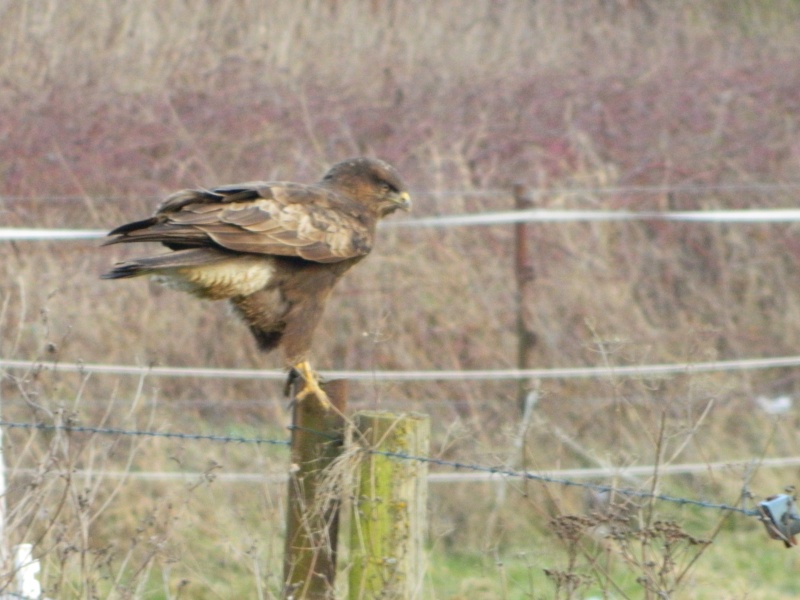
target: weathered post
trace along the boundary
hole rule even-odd
[[[284,600],[328,600],[334,598],[333,591],[335,578],[340,499],[338,495],[331,495],[325,484],[326,469],[342,451],[345,421],[343,415],[346,404],[347,380],[335,380],[322,385],[333,405],[333,409],[325,409],[315,397],[308,397],[294,403],[291,442],[291,465],[288,484],[287,521],[284,561]]]
[[[517,319],[518,353],[517,367],[521,370],[533,368],[534,364],[534,349],[537,342],[537,336],[534,330],[533,321],[533,314],[535,271],[528,243],[532,236],[532,224],[527,222],[520,222],[515,224],[515,275],[517,291]],[[514,184],[513,189],[516,210],[530,210],[534,208],[535,204],[529,190],[522,184]],[[520,414],[525,414],[526,398],[531,390],[532,384],[528,379],[520,378],[518,385],[518,392],[517,397]]]
[[[6,469],[4,451],[3,428],[0,427],[0,567],[5,571],[9,565],[9,560],[6,533],[6,523],[7,507],[6,500],[7,496],[6,481]]]
[[[430,425],[427,415],[363,411],[354,417],[354,442],[363,445],[366,450],[359,467],[354,492],[350,550],[352,562],[349,578],[349,600],[414,600],[422,597],[422,586],[425,567],[423,546],[426,527],[427,463],[388,455],[428,456]]]

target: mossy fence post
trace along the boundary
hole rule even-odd
[[[354,492],[350,542],[351,569],[349,575],[349,600],[412,600],[421,598],[425,565],[423,544],[426,530],[427,462],[390,455],[428,456],[430,425],[427,415],[364,411],[354,415],[353,444],[360,444],[365,448],[353,488]]]
[[[340,494],[325,487],[327,469],[342,452],[344,439],[347,380],[333,380],[323,386],[335,409],[326,410],[316,398],[310,397],[294,403],[291,440],[291,464],[289,478],[286,516],[287,522],[284,559],[284,600],[328,600],[334,598],[339,517]]]

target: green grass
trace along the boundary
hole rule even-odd
[[[494,553],[431,552],[428,579],[429,598],[441,600],[481,599],[490,600],[542,600],[556,597],[556,587],[544,573],[545,569],[562,569],[566,560],[551,538],[533,536],[525,546]],[[703,557],[685,585],[670,597],[674,599],[718,600],[722,598],[785,599],[795,598],[800,592],[800,584],[794,576],[796,561],[795,551],[786,549],[779,542],[766,542],[764,528],[759,528],[722,535]],[[587,583],[574,598],[603,598],[603,588],[607,589],[610,598],[644,598],[643,588],[636,582],[637,572],[613,560],[609,578],[615,584],[602,586],[596,583],[596,576],[584,563],[576,572],[587,577]]]

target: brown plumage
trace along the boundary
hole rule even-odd
[[[296,369],[307,383],[299,398],[312,394],[327,402],[308,360],[312,339],[330,292],[341,276],[372,250],[378,220],[396,210],[410,207],[410,197],[396,170],[382,160],[357,158],[335,164],[317,184],[307,185],[285,182],[254,182],[224,186],[209,190],[183,190],[170,195],[150,218],[120,226],[109,233],[107,244],[159,241],[171,250],[165,254],[122,262],[101,278],[114,279],[151,275],[176,288],[210,300],[228,300],[245,321],[261,349],[268,352],[280,346],[284,353],[287,367]]]

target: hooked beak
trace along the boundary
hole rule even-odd
[[[412,204],[410,194],[406,191],[394,195],[392,199],[397,206],[399,208],[407,211],[410,210]]]

